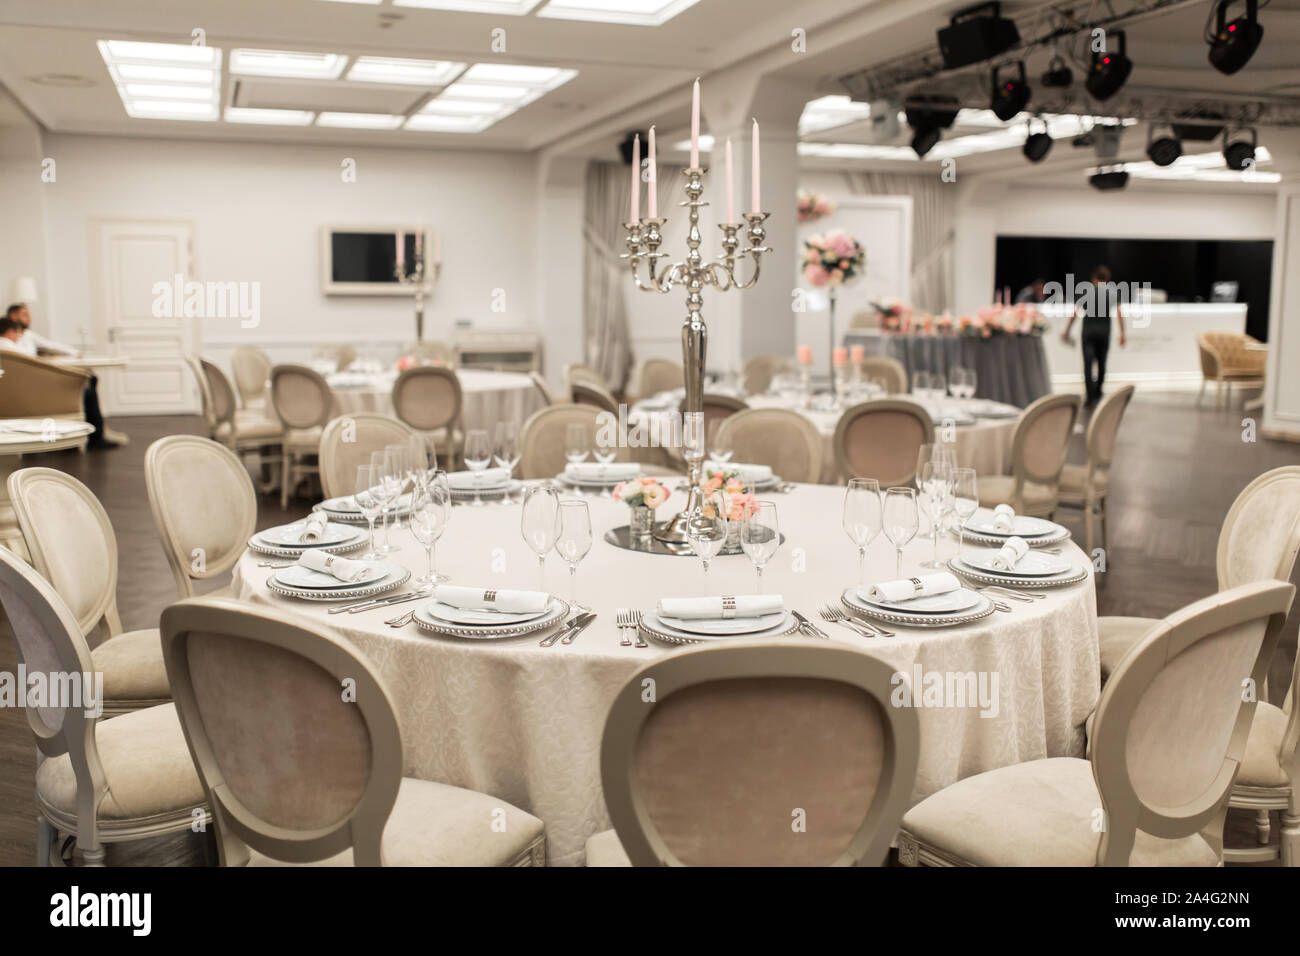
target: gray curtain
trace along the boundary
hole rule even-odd
[[[593,161],[587,167],[584,208],[584,362],[598,370],[616,390],[625,390],[633,362],[626,296],[635,291],[626,261],[619,258],[626,251],[624,223],[629,213],[631,180],[629,167],[621,163]],[[676,209],[674,197],[680,188],[682,167],[660,163],[657,168],[659,214],[665,217]],[[642,214],[646,213],[646,198],[642,195]]]
[[[907,195],[913,199],[912,271],[911,276],[912,304],[919,310],[940,314],[950,309],[953,301],[953,254],[956,204],[954,187],[934,176],[873,172],[844,172],[844,177],[850,193],[871,195]]]

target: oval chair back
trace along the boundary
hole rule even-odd
[[[832,444],[840,478],[861,477],[876,478],[882,487],[912,484],[914,478],[920,446],[934,442],[935,431],[931,414],[918,403],[906,399],[888,398],[863,402],[845,411],[837,424]]]

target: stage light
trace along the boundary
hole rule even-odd
[[[999,67],[993,70],[991,109],[999,119],[1005,122],[1013,118],[1025,108],[1031,96],[1031,89],[1026,81],[1024,61],[1018,61],[1018,76],[1002,80]]]
[[[1114,95],[1123,86],[1131,72],[1133,64],[1126,54],[1126,36],[1124,31],[1113,31],[1107,35],[1107,47],[1111,38],[1119,39],[1119,49],[1093,52],[1091,66],[1085,84],[1088,92],[1098,100],[1104,100]]]
[[[1246,15],[1226,23],[1226,10],[1233,0],[1218,0],[1215,13],[1216,29],[1209,39],[1210,45],[1208,55],[1209,63],[1222,73],[1230,75],[1241,69],[1251,58],[1260,44],[1264,31],[1257,21],[1258,0],[1246,0]]]
[[[1095,188],[1102,191],[1117,190],[1125,188],[1129,179],[1129,173],[1120,167],[1119,169],[1095,172],[1089,179],[1090,184]]]
[[[1043,129],[1038,132],[1032,132],[1032,119],[1027,124],[1030,131],[1023,146],[1022,152],[1029,161],[1037,163],[1045,159],[1052,147],[1053,141],[1048,130],[1046,122],[1043,120]]]
[[[1246,171],[1254,168],[1257,139],[1257,131],[1253,129],[1249,130],[1250,138],[1249,142],[1241,139],[1228,143],[1230,131],[1225,129],[1223,155],[1227,168],[1234,171]]]
[[[1167,135],[1156,138],[1154,134],[1158,124],[1150,123],[1148,134],[1148,144],[1146,152],[1150,160],[1158,166],[1171,166],[1182,154],[1182,145],[1178,138],[1172,135]]]
[[[1063,58],[1056,54],[1050,62],[1047,71],[1042,74],[1041,81],[1044,87],[1053,88],[1060,88],[1069,87],[1073,80],[1073,74]]]
[[[1182,141],[1209,142],[1217,138],[1223,133],[1225,128],[1222,122],[1202,123],[1198,122],[1178,123],[1177,119],[1220,121],[1224,120],[1223,114],[1201,108],[1180,112],[1172,124],[1172,129],[1175,136]]]
[[[906,119],[914,134],[910,144],[919,157],[924,156],[939,141],[942,129],[950,128],[955,121],[960,107],[960,102],[956,97],[944,94],[923,94],[910,97],[905,108]]]
[[[1020,36],[1014,20],[1000,16],[1000,2],[985,2],[960,11],[951,17],[950,25],[937,31],[937,39],[946,69],[951,70],[995,57],[1019,44]],[[977,15],[982,11],[989,11],[984,15]]]

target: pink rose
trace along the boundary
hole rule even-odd
[[[825,268],[820,265],[813,263],[809,263],[804,270],[804,277],[811,283],[816,286],[821,286],[826,285],[829,280],[829,274]]]

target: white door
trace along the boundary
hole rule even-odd
[[[196,322],[174,306],[175,298],[170,292],[160,299],[161,283],[169,289],[192,278],[192,226],[188,222],[104,220],[92,223],[92,281],[95,292],[95,341],[109,354],[126,358],[125,366],[105,376],[100,393],[106,415],[193,413],[199,409],[197,387],[183,357],[196,349]]]

